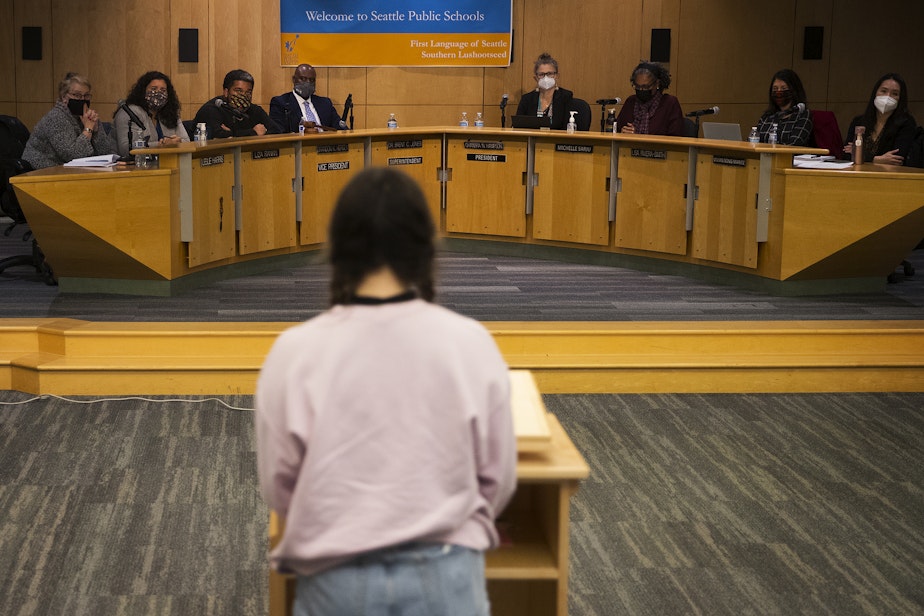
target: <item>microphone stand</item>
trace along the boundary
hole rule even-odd
[[[501,127],[502,129],[506,127],[506,113],[505,111],[507,100],[505,97],[500,105],[501,115]]]
[[[354,121],[353,108],[353,104],[351,103],[349,110],[349,127],[351,131],[354,129]]]
[[[602,134],[606,132],[605,128],[606,120],[606,104],[601,104],[601,109],[600,130]]]

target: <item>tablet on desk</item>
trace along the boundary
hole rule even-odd
[[[703,137],[707,139],[713,139],[735,141],[742,141],[740,124],[732,123],[704,122],[702,125]]]
[[[513,128],[532,129],[537,129],[550,128],[551,120],[550,116],[520,115],[515,115],[511,117]]]

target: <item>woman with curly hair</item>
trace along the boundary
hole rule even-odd
[[[149,71],[141,76],[132,87],[126,99],[126,104],[116,111],[113,122],[118,153],[123,157],[127,157],[132,146],[131,132],[140,130],[148,145],[168,145],[190,141],[189,137],[180,118],[180,103],[175,90],[168,76],[158,71]],[[144,125],[143,129],[138,126],[139,121]]]
[[[680,104],[677,98],[663,92],[671,84],[671,75],[661,64],[652,62],[642,62],[632,72],[631,81],[635,94],[628,97],[616,120],[618,129],[621,133],[684,136],[684,120]]]

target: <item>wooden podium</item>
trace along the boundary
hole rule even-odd
[[[486,553],[486,578],[492,614],[496,616],[527,614],[531,616],[567,615],[569,560],[569,521],[570,499],[577,491],[580,480],[588,476],[589,468],[555,417],[547,412],[532,376],[528,371],[511,371],[512,403],[518,445],[517,486],[516,494],[498,521],[504,541],[500,547]],[[295,589],[294,578],[271,570],[269,576],[270,616],[290,616]],[[269,523],[270,549],[276,546],[284,531],[284,522],[271,512]]]

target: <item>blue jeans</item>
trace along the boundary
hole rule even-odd
[[[298,578],[293,616],[489,616],[490,611],[486,590],[483,553],[456,545],[411,543],[364,554],[342,565],[311,576]]]

